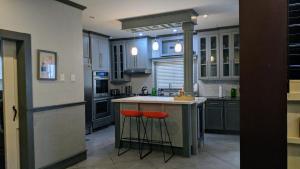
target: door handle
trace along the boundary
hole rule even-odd
[[[14,121],[16,120],[17,112],[18,114],[16,107],[14,105],[12,108],[14,112],[13,122]]]

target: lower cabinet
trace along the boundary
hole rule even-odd
[[[240,101],[238,100],[214,99],[209,99],[206,103],[205,116],[205,131],[209,133],[239,133],[240,127]]]
[[[235,131],[239,131],[240,129],[240,102],[238,101],[225,101],[224,107],[225,121],[225,130]]]
[[[205,124],[206,129],[217,130],[223,130],[224,128],[223,110],[223,101],[209,101],[208,99],[206,107],[205,120]]]

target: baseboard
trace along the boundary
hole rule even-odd
[[[240,131],[226,130],[221,130],[209,129],[205,129],[205,133],[219,134],[223,134],[227,135],[225,134],[232,135],[240,135]]]
[[[49,166],[42,167],[39,169],[64,169],[76,164],[82,161],[87,159],[87,152],[86,150],[73,156],[58,162],[48,165]]]

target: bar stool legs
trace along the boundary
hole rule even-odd
[[[130,150],[132,146],[132,140],[133,140],[131,131],[132,127],[130,126],[132,126],[131,121],[132,121],[131,119],[132,117],[124,117],[122,124],[122,129],[121,133],[120,142],[118,149],[118,156],[120,156],[124,154]],[[137,130],[138,137],[137,139],[139,146],[139,153],[140,159],[142,155],[141,154],[142,150],[141,152],[141,147],[140,130],[140,118],[142,117],[134,117],[136,118]],[[124,130],[125,126],[125,122],[127,118],[129,118],[129,138],[123,138]],[[123,144],[124,140],[129,140],[129,146],[126,150],[122,151],[120,150],[123,148]]]
[[[169,132],[167,126],[165,119],[166,118],[160,119],[158,119],[160,131],[160,136],[161,140],[159,141],[154,141],[153,138],[153,118],[150,118],[151,122],[150,127],[150,142],[148,138],[146,138],[147,142],[150,143],[150,149],[148,153],[145,156],[149,155],[152,151],[152,144],[159,143],[161,146],[162,152],[163,150],[164,162],[166,163],[175,155],[171,139],[170,138]],[[166,156],[165,145],[167,144],[169,144],[171,149],[171,154],[167,159]],[[166,126],[165,127],[165,136],[166,140],[164,142],[162,125]],[[147,127],[148,126],[148,122],[149,118],[147,118],[146,123],[145,132]],[[143,141],[145,139],[146,131],[143,137]],[[143,148],[142,146],[142,150],[143,152]],[[167,139],[166,137],[167,134]]]

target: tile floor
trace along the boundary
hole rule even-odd
[[[178,156],[174,156],[168,163],[163,163],[163,157],[161,152],[154,152],[141,161],[138,156],[138,151],[134,150],[131,150],[125,154],[119,157],[117,155],[117,149],[114,148],[114,126],[111,126],[87,136],[88,159],[76,165],[69,168],[70,169],[239,169],[240,154],[239,151],[239,136],[218,135],[212,134],[206,134],[205,145],[199,154],[199,155],[188,158]]]

